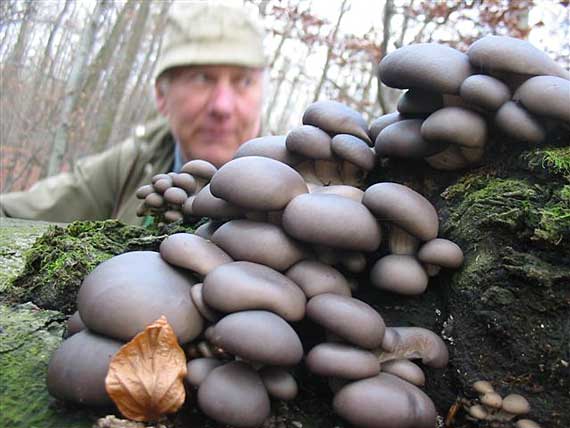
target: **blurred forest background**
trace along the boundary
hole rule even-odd
[[[161,44],[165,18],[173,0],[1,0],[0,9],[0,192],[26,189],[39,179],[72,168],[77,158],[101,151],[127,137],[135,126],[155,116],[152,82],[153,69]],[[408,43],[442,42],[464,50],[476,39],[489,34],[508,35],[528,39],[570,69],[570,6],[567,0],[245,0],[246,6],[259,8],[268,32],[267,49],[271,64],[270,85],[264,108],[265,134],[282,134],[300,124],[302,113],[308,104],[319,99],[334,99],[352,106],[370,120],[394,109],[399,92],[377,84],[376,65],[388,53]]]

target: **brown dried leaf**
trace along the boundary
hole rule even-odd
[[[134,421],[151,421],[159,419],[161,415],[177,411],[182,405],[185,399],[185,392],[183,379],[186,374],[186,359],[183,351],[179,344],[172,328],[165,317],[162,317],[148,326],[120,349],[111,360],[109,370],[105,381],[106,391],[124,416]]]

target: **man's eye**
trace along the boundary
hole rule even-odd
[[[243,76],[239,78],[237,82],[238,87],[243,88],[247,88],[253,85],[254,81],[254,78],[251,76]]]
[[[208,77],[206,73],[194,73],[191,77],[191,82],[197,84],[203,84],[208,82],[209,81]]]

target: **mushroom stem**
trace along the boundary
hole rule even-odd
[[[414,255],[419,247],[419,240],[415,237],[401,228],[395,225],[390,225],[389,242],[389,248],[391,253],[401,255]]]
[[[342,161],[341,166],[341,176],[343,184],[344,184],[360,188],[362,185],[366,176],[365,171],[356,165],[348,161]]]
[[[304,179],[306,183],[310,184],[314,184],[319,186],[323,186],[323,182],[320,179],[315,173],[314,162],[310,160],[307,160],[295,166],[295,168],[301,175]]]
[[[338,162],[329,160],[314,160],[314,166],[315,172],[317,176],[324,185],[343,184],[339,170],[338,166]]]

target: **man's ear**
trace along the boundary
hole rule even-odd
[[[155,98],[157,110],[164,116],[168,116],[168,112],[166,100],[166,90],[164,82],[157,80],[154,86],[155,92]]]

